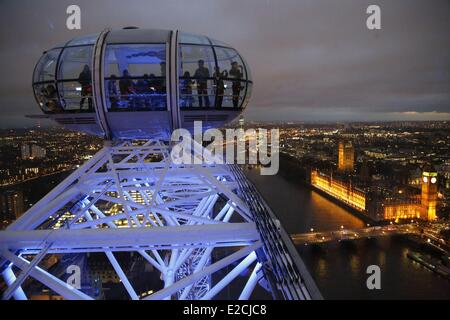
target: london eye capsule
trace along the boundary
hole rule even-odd
[[[158,138],[167,139],[175,128],[193,129],[194,121],[202,121],[203,129],[222,126],[237,117],[247,105],[251,93],[252,83],[249,68],[240,54],[228,45],[204,36],[189,34],[178,31],[129,28],[121,30],[106,30],[98,34],[78,37],[45,52],[36,65],[33,76],[33,87],[35,98],[45,116],[70,129],[102,136],[109,139]]]

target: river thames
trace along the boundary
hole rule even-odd
[[[419,251],[418,246],[400,236],[392,236],[373,239],[361,239],[356,241],[307,246],[299,245],[297,249],[311,273],[325,299],[450,299],[450,282],[406,257],[408,251]],[[246,169],[245,173],[255,185],[277,216],[288,233],[302,233],[309,232],[312,227],[316,231],[336,230],[343,226],[347,228],[357,228],[362,227],[366,224],[347,210],[293,179],[288,179],[280,174],[273,176],[261,176],[258,169]],[[381,270],[381,290],[367,290],[366,282],[368,275],[365,271],[369,265],[378,265]]]

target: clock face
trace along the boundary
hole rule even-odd
[[[437,182],[437,181],[436,177],[432,177],[431,179],[431,183],[433,184]]]
[[[423,178],[423,182],[426,183],[428,182],[428,179],[425,175]]]

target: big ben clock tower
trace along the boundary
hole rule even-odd
[[[434,168],[430,166],[426,166],[422,172],[421,193],[421,202],[423,209],[423,217],[425,220],[432,221],[436,219],[436,208],[438,187],[437,182],[437,178],[438,174]]]

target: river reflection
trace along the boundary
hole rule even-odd
[[[309,232],[312,227],[316,231],[338,230],[342,225],[346,228],[359,228],[364,226],[363,221],[353,215],[343,208],[317,193],[300,184],[288,180],[278,175],[272,176],[261,176],[258,169],[245,170],[246,174],[254,183],[269,205],[275,212],[283,222],[283,225],[288,233],[300,233]]]

